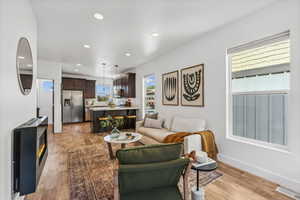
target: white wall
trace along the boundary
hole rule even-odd
[[[38,60],[37,76],[41,79],[47,79],[54,80],[54,133],[58,133],[62,132],[62,125],[61,106],[61,92],[62,72],[62,65],[59,63],[46,61],[44,60]]]
[[[11,166],[12,154],[12,143],[11,141],[13,129],[19,125],[36,116],[36,89],[37,49],[37,29],[36,20],[32,10],[30,0],[0,0],[0,33],[1,37],[0,48],[0,89],[1,93],[0,108],[0,187],[0,199],[5,200],[12,199],[11,188],[12,164]],[[31,46],[33,58],[33,78],[34,78],[32,91],[28,96],[24,96],[21,92],[18,83],[16,68],[16,56],[18,40],[22,37],[26,37],[29,41]]]
[[[157,109],[162,115],[167,116],[179,115],[189,117],[197,117],[207,120],[208,127],[214,131],[220,152],[220,159],[225,162],[269,179],[293,190],[300,192],[300,147],[299,143],[300,139],[300,125],[299,121],[300,117],[300,54],[300,6],[298,0],[288,0],[284,1],[278,1],[273,5],[263,9],[254,14],[211,32],[201,36],[198,40],[194,41],[152,61],[136,68],[137,78],[137,101],[142,106],[142,80],[145,75],[155,73],[157,79],[157,91],[156,95]],[[254,145],[238,142],[226,138],[226,50],[235,46],[276,34],[286,31],[291,29],[291,86],[289,102],[289,134],[288,136],[289,152],[277,151]],[[161,75],[164,73],[201,63],[205,64],[205,108],[163,106],[161,103]]]

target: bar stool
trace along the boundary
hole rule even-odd
[[[102,132],[109,131],[109,130],[111,126],[109,120],[108,122],[108,117],[99,117],[98,120],[99,120],[100,128],[100,132]]]
[[[113,116],[113,118],[116,122],[116,125],[119,130],[124,128],[124,123],[125,125],[124,120],[124,116]]]
[[[130,115],[126,116],[126,129],[135,129],[136,127],[136,115]]]

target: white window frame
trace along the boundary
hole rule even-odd
[[[226,139],[241,143],[243,143],[260,147],[267,149],[281,152],[286,153],[290,153],[289,143],[288,140],[286,145],[282,145],[271,143],[266,142],[249,138],[233,135],[233,96],[234,92],[232,92],[232,71],[231,58],[232,54],[227,48],[226,55]],[[289,93],[290,92],[285,90],[283,91],[279,91],[281,92],[285,92]],[[242,48],[244,48],[244,45],[241,45]],[[289,126],[289,119],[288,121],[288,128]],[[285,33],[280,33],[283,34],[288,32],[283,32]],[[273,91],[268,91],[268,92],[272,92]],[[257,41],[253,42],[254,43]]]

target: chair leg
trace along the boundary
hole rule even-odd
[[[115,167],[113,175],[114,179],[114,200],[120,200],[119,188],[118,179],[118,169],[116,168]]]
[[[185,171],[183,175],[183,192],[184,200],[189,200],[189,183],[188,179],[191,168],[191,164],[192,166],[191,162],[190,162]]]

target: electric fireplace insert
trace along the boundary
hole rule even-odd
[[[13,156],[14,180],[14,192],[19,192],[21,196],[35,192],[48,155],[48,143],[47,139],[48,121],[48,117],[40,117],[38,118],[34,118],[25,123],[18,127],[14,130],[13,143],[14,152]]]

